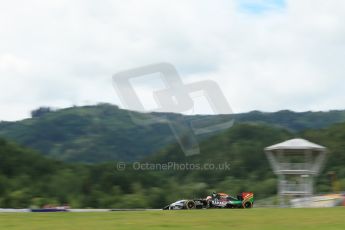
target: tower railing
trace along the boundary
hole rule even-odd
[[[305,194],[311,194],[312,192],[312,188],[309,183],[302,183],[298,184],[294,183],[281,183],[281,193],[285,194],[289,193],[294,194],[298,193]]]
[[[275,172],[278,174],[284,174],[289,175],[287,174],[306,175],[316,175],[317,173],[317,172],[313,166],[309,163],[279,163],[273,167],[275,167]]]
[[[299,170],[304,171],[302,170],[306,171],[311,170],[310,164],[308,163],[280,163],[278,167],[279,170]]]

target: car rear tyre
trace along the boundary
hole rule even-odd
[[[252,208],[252,203],[251,202],[247,202],[242,206],[245,208]]]

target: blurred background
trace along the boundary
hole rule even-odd
[[[265,147],[296,137],[301,137],[327,147],[329,152],[325,165],[315,183],[315,195],[338,194],[336,205],[340,205],[343,199],[342,193],[345,189],[345,112],[343,104],[345,97],[343,61],[345,57],[345,2],[340,0],[328,1],[315,0],[295,1],[291,0],[173,1],[146,0],[112,1],[41,1],[37,0],[19,1],[0,1],[0,208],[25,208],[67,204],[75,208],[159,208],[178,199],[203,197],[215,190],[235,194],[244,191],[253,191],[259,206],[278,206],[277,180],[264,153]],[[112,85],[112,75],[121,71],[160,62],[168,62],[175,66],[183,82],[187,84],[208,80],[216,82],[233,110],[234,114],[216,114],[203,97],[194,97],[192,109],[177,114],[168,108],[162,114],[149,112],[157,107],[152,92],[166,88],[158,75],[143,76],[131,82],[147,111],[147,113],[130,112],[147,120],[153,115],[165,121],[142,126],[135,123]],[[187,157],[170,129],[171,125],[180,127],[182,138],[190,138],[189,127],[183,121],[195,121],[205,118],[215,123],[233,119],[234,125],[230,128],[195,136],[200,149],[200,154]],[[231,170],[133,170],[132,162],[153,163],[230,163]],[[119,162],[127,165],[124,171],[116,167]]]

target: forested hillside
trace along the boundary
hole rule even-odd
[[[229,163],[230,169],[224,170],[182,170],[172,169],[164,171],[160,170],[138,170],[131,164],[127,164],[126,170],[117,170],[115,161],[110,163],[86,165],[78,163],[66,163],[46,158],[34,151],[4,140],[0,139],[0,207],[7,207],[18,208],[48,204],[58,204],[69,203],[72,207],[117,208],[151,207],[158,208],[177,199],[201,197],[212,191],[223,191],[235,194],[241,191],[253,191],[257,199],[273,196],[276,192],[276,178],[271,169],[263,151],[263,147],[294,137],[302,137],[328,147],[330,152],[326,166],[316,183],[316,192],[321,193],[332,192],[331,182],[327,175],[328,171],[334,171],[338,178],[338,182],[341,190],[345,190],[345,141],[345,122],[322,130],[310,130],[299,133],[292,133],[286,130],[266,125],[252,124],[237,124],[232,128],[202,141],[200,145],[201,149],[201,154],[190,157],[185,157],[178,145],[174,144],[145,159],[140,163],[158,165],[171,162],[178,164],[218,164]]]
[[[0,122],[0,136],[36,150],[52,158],[70,162],[78,162],[97,163],[117,160],[130,162],[142,159],[176,142],[168,123],[174,124],[181,127],[181,121],[186,123],[206,118],[216,124],[218,121],[233,120],[237,123],[268,124],[275,127],[286,129],[294,133],[309,129],[316,129],[325,128],[332,124],[345,122],[345,111],[315,112],[296,113],[289,111],[282,111],[274,113],[265,113],[256,111],[242,114],[224,115],[206,115],[184,116],[179,114],[163,113],[157,113],[153,115],[169,122],[159,122],[148,125],[139,125],[133,122],[127,111],[110,104],[101,104],[96,106],[75,107],[53,111],[44,108],[33,111],[33,118],[15,122]],[[146,118],[153,114],[135,113],[137,117]],[[201,140],[206,139],[218,132],[205,136],[196,136]]]

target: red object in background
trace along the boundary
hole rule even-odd
[[[345,195],[343,201],[342,206],[345,206]]]

